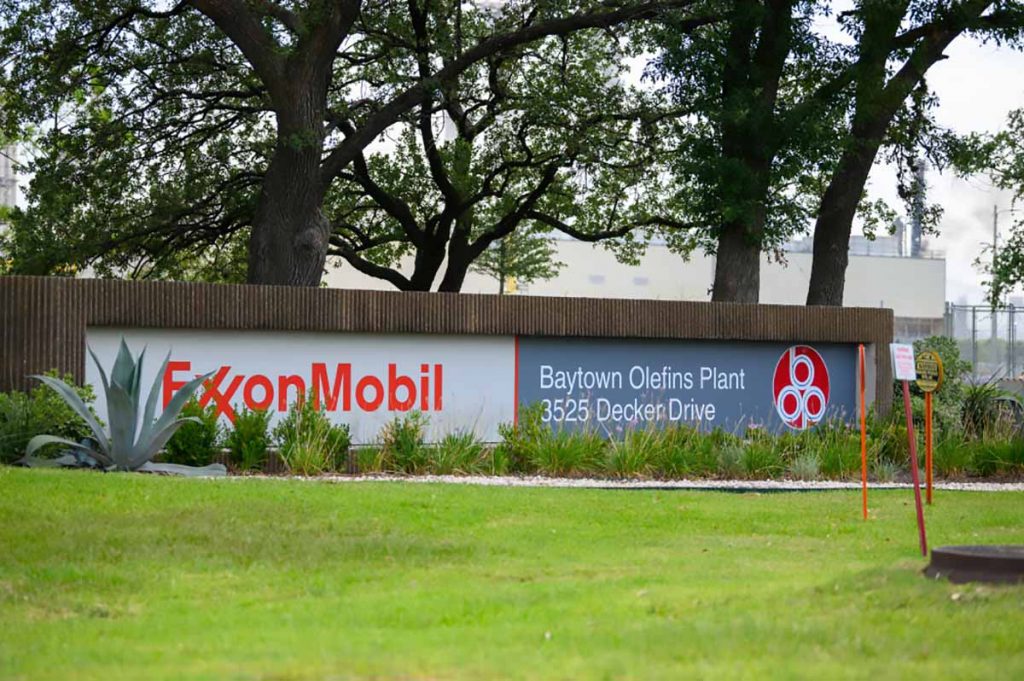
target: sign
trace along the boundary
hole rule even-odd
[[[817,423],[824,417],[828,406],[830,387],[829,375],[827,366],[819,353],[810,346],[793,346],[781,356],[776,366],[773,379],[773,399],[779,416],[788,427],[795,429],[804,429]]]
[[[906,381],[916,381],[915,361],[912,344],[891,343],[890,346],[894,376],[895,380]]]
[[[429,419],[428,438],[434,442],[450,432],[472,429],[482,440],[500,441],[499,424],[513,422],[520,406],[541,404],[544,422],[555,428],[588,429],[610,438],[630,429],[679,424],[741,432],[752,425],[774,431],[807,429],[829,418],[853,419],[856,414],[856,346],[839,344],[799,345],[733,341],[520,337],[450,335],[90,328],[85,337],[105,368],[112,366],[123,334],[133,354],[148,348],[142,381],[147,391],[167,353],[171,359],[159,385],[162,406],[167,404],[177,389],[197,375],[213,373],[196,397],[227,422],[242,408],[268,410],[275,424],[303,395],[310,395],[334,422],[349,425],[355,443],[373,443],[386,422],[416,410]],[[96,388],[101,382],[92,361],[87,362],[86,380]],[[97,413],[106,420],[102,397],[97,403]]]
[[[276,423],[299,397],[313,391],[331,420],[349,425],[355,443],[374,442],[382,426],[393,418],[417,409],[427,415],[432,440],[457,430],[473,429],[479,437],[492,441],[499,440],[497,425],[514,419],[514,340],[510,337],[454,335],[450,336],[415,335],[339,334],[309,332],[87,328],[86,341],[107,371],[112,366],[123,334],[134,355],[147,348],[142,383],[148,391],[165,356],[171,352],[171,360],[161,382],[161,406],[165,405],[180,386],[197,375],[214,372],[207,384],[196,393],[202,405],[212,405],[224,420],[232,420],[237,408],[267,409]],[[86,380],[102,396],[98,372],[90,357],[86,364]],[[96,405],[99,416],[107,421],[102,397]]]
[[[593,430],[605,436],[615,436],[626,430],[675,424],[688,424],[709,430],[718,427],[739,432],[752,425],[775,431],[808,428],[828,418],[854,419],[856,413],[856,346],[826,343],[814,346],[730,341],[701,341],[565,338],[521,338],[518,343],[519,405],[543,404],[543,420],[555,427]]]
[[[940,356],[935,351],[923,351],[917,355],[915,365],[916,373],[917,377],[916,382],[918,387],[924,392],[929,393],[936,391],[941,386],[944,375],[943,368]]]

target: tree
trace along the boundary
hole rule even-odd
[[[1010,191],[1014,194],[1013,207],[1001,210],[1014,216],[1010,230],[993,255],[992,250],[997,244],[990,245],[988,256],[976,263],[991,278],[986,282],[988,302],[994,307],[1002,306],[1008,293],[1024,283],[1024,216],[1017,204],[1024,196],[1024,110],[1018,109],[1009,114],[1006,129],[994,135],[974,135],[958,148],[954,166],[962,175],[988,174],[998,188]]]
[[[828,11],[827,3],[795,0],[732,0],[730,21],[676,43],[662,40],[665,50],[659,66],[679,100],[696,104],[683,124],[681,161],[676,172],[689,186],[684,190],[692,212],[707,222],[706,247],[717,255],[713,300],[757,302],[759,293],[760,254],[774,249],[816,217],[814,261],[808,303],[841,305],[849,238],[855,213],[870,208],[863,200],[865,182],[880,148],[886,146],[905,162],[916,157],[919,147],[932,145],[935,155],[950,142],[929,118],[930,97],[923,82],[925,74],[953,39],[967,31],[1005,39],[1015,36],[1021,24],[1019,3],[977,0],[939,2],[920,0],[861,0],[841,19],[856,41],[854,48],[826,41],[812,30],[814,16]]]
[[[919,103],[928,69],[944,57],[943,52],[955,38],[968,31],[996,39],[1017,39],[1024,20],[1020,3],[977,0],[949,3],[926,3],[885,0],[862,0],[855,11],[860,23],[857,60],[852,68],[854,95],[852,119],[843,144],[843,154],[822,197],[814,232],[814,248],[807,304],[842,305],[850,234],[855,213],[861,201],[867,179],[879,150],[886,142],[912,148],[920,143],[920,130],[911,130],[910,139],[893,139],[893,123],[915,92]],[[922,17],[914,27],[905,30],[904,22]]]
[[[172,5],[160,2],[47,0],[27,5],[19,0],[0,1],[5,70],[0,78],[5,94],[2,109],[4,133],[29,137],[39,154],[32,164],[31,210],[20,218],[25,225],[73,244],[61,259],[89,258],[142,252],[158,263],[188,249],[201,249],[246,234],[249,282],[316,286],[322,275],[332,230],[324,206],[339,177],[355,168],[362,153],[408,113],[434,100],[467,69],[548,36],[559,36],[684,13],[692,28],[714,20],[697,0],[643,0],[636,2],[507,2],[498,7],[489,32],[448,61],[421,62],[424,25],[431,29],[446,7],[425,1],[362,3],[358,0],[182,0]],[[427,40],[450,40],[452,35],[428,32]]]
[[[667,81],[672,98],[686,111],[678,123],[679,148],[674,168],[682,210],[695,222],[707,225],[700,241],[717,257],[712,295],[715,301],[758,302],[761,252],[779,247],[790,235],[802,229],[813,213],[821,176],[834,154],[835,130],[841,125],[843,84],[836,74],[842,69],[843,51],[820,37],[813,29],[813,19],[826,8],[824,3],[792,0],[731,0],[720,3],[728,12],[729,20],[690,37],[664,32],[656,39],[664,48],[655,68]]]
[[[676,222],[664,214],[663,151],[659,133],[663,113],[655,100],[622,80],[629,41],[606,31],[538,41],[513,53],[474,66],[421,104],[392,129],[398,131],[394,145],[371,154],[359,154],[351,170],[341,173],[324,209],[333,224],[330,252],[364,273],[387,280],[401,290],[429,290],[443,268],[438,290],[459,291],[468,269],[493,244],[523,230],[564,232],[592,242]],[[428,40],[427,27],[414,18],[420,38],[422,72],[431,61],[447,62],[459,57],[461,44],[490,29],[486,21],[469,21],[455,11],[432,30],[460,37],[455,41]],[[412,273],[403,273],[395,267],[400,257],[414,253]],[[541,239],[518,241],[521,247]]]
[[[555,277],[564,264],[554,259],[556,251],[548,237],[529,231],[520,230],[513,232],[491,244],[476,260],[471,267],[474,271],[490,276],[498,282],[498,294],[504,294],[509,279],[519,283],[530,283]]]

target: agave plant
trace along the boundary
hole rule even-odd
[[[71,387],[57,378],[41,375],[33,376],[58,393],[67,404],[83,419],[93,434],[92,438],[77,442],[51,435],[38,435],[29,441],[23,461],[26,465],[39,464],[30,456],[41,447],[52,444],[61,444],[79,454],[72,457],[80,466],[83,454],[93,459],[104,470],[135,471],[189,475],[225,475],[227,470],[221,463],[200,468],[170,464],[158,464],[151,461],[182,424],[196,419],[178,417],[182,407],[210,374],[199,377],[187,383],[176,392],[160,416],[154,416],[161,390],[160,379],[165,373],[170,354],[165,359],[149,392],[141,418],[139,412],[142,373],[145,350],[135,360],[123,338],[109,380],[91,347],[89,352],[99,371],[106,399],[110,429],[108,434],[96,417]]]

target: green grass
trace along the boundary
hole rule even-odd
[[[1024,678],[1024,587],[958,586],[922,578],[910,491],[872,493],[873,519],[862,522],[858,492],[763,494],[527,489],[384,483],[335,484],[274,479],[183,480],[134,475],[0,469],[0,679],[311,679],[408,678],[451,679],[512,678]],[[927,513],[932,543],[1024,542],[1022,495],[939,492]]]

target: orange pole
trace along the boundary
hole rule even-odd
[[[862,472],[862,512],[864,520],[868,519],[867,460],[866,433],[866,405],[865,392],[866,388],[865,365],[865,349],[863,343],[859,347],[859,393],[861,444]]]
[[[926,462],[926,496],[928,505],[932,505],[933,467],[933,450],[932,446],[933,436],[932,397],[932,393],[928,391],[925,395],[925,440]]]

